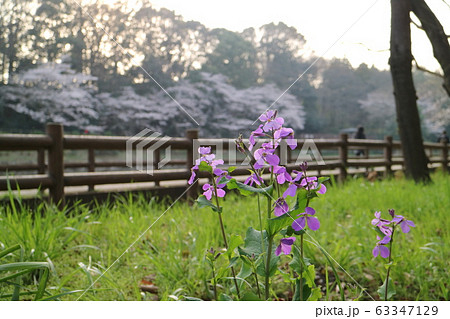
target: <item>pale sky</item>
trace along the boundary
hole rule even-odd
[[[235,31],[240,31],[249,27],[258,27],[264,24],[281,21],[290,26],[294,26],[306,38],[307,44],[318,56],[347,58],[355,67],[363,62],[384,69],[388,68],[390,28],[390,0],[225,0],[221,1],[213,0],[150,0],[155,7],[165,7],[183,16],[185,20],[196,20],[210,28],[224,28]],[[432,48],[424,32],[412,26],[413,54],[420,65],[433,70],[440,69],[439,65],[432,55]],[[425,0],[442,23],[447,34],[450,34],[450,7],[442,0]]]

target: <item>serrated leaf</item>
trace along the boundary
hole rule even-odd
[[[393,296],[396,294],[395,288],[392,280],[390,279],[389,278],[388,285],[387,296],[387,300],[388,300]],[[380,299],[384,300],[385,299],[386,289],[386,281],[384,281],[383,285],[379,287],[378,291],[377,291],[380,297]]]
[[[219,209],[221,210],[218,210],[216,205],[215,205],[203,195],[200,195],[196,201],[199,207],[199,208],[210,207],[213,211],[217,212],[221,212],[222,210],[222,208]]]
[[[311,292],[308,298],[307,297],[307,301],[318,301],[322,296],[322,294],[320,290],[320,287],[316,287],[316,288],[311,289]]]

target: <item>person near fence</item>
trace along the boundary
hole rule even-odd
[[[439,136],[437,140],[438,143],[443,143],[448,144],[449,142],[449,138],[446,131],[444,130]]]
[[[354,136],[355,139],[366,139],[366,136],[364,132],[364,128],[363,126],[359,126],[358,125],[357,130]],[[365,155],[365,151],[362,149],[358,149],[360,150],[356,150],[355,154],[356,156]]]

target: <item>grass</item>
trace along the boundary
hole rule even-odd
[[[143,196],[121,197],[109,204],[96,205],[92,209],[82,203],[62,212],[43,204],[33,210],[19,205],[14,206],[16,211],[6,206],[0,208],[0,251],[20,243],[24,249],[24,261],[51,261],[50,287],[57,292],[89,288],[100,274],[106,273],[80,300],[172,300],[188,296],[211,300],[212,294],[209,283],[212,274],[203,256],[211,246],[219,250],[222,244],[220,229],[214,212],[179,202],[165,212],[171,201],[145,201]],[[398,292],[394,300],[448,300],[449,220],[447,216],[450,205],[450,177],[435,173],[433,185],[423,186],[404,180],[391,180],[372,183],[361,179],[352,180],[342,186],[329,188],[329,192],[313,203],[322,224],[318,231],[310,233],[342,267],[335,265],[344,286],[346,299],[371,300],[367,293],[377,299],[376,290],[385,277],[386,270],[381,259],[372,257],[371,251],[376,241],[376,234],[371,228],[370,222],[376,209],[385,212],[390,208],[414,221],[417,226],[408,234],[398,234],[393,255],[401,255],[401,262],[390,271]],[[224,203],[224,221],[227,234],[243,235],[249,226],[259,229],[255,197],[243,199],[230,193]],[[324,267],[327,261],[323,254],[311,243],[312,239],[306,234],[305,256],[311,259],[320,273],[316,280],[329,299],[340,300],[331,268]],[[274,283],[274,290],[280,297],[287,298],[291,287],[279,275]],[[138,287],[146,275],[158,289],[157,294],[142,293]],[[229,293],[230,281],[219,281],[219,293]],[[81,294],[61,296],[62,300],[76,300]],[[34,281],[31,276],[23,285],[32,288]],[[5,294],[8,287],[0,285],[0,295]],[[164,212],[163,216],[146,232],[149,227]],[[326,279],[333,285],[325,289]],[[290,257],[283,257],[287,263]],[[11,262],[16,258],[10,255]],[[117,262],[112,263],[123,254]]]

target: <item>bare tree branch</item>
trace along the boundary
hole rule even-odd
[[[417,16],[431,43],[433,48],[433,52],[434,56],[442,67],[444,78],[443,86],[449,96],[450,96],[450,45],[448,39],[441,24],[435,15],[425,2],[424,0],[411,0],[411,6],[413,13]]]
[[[413,55],[413,61],[417,69],[421,71],[425,72],[438,77],[443,79],[444,77],[441,73],[435,72],[427,69],[419,65],[417,61]]]

